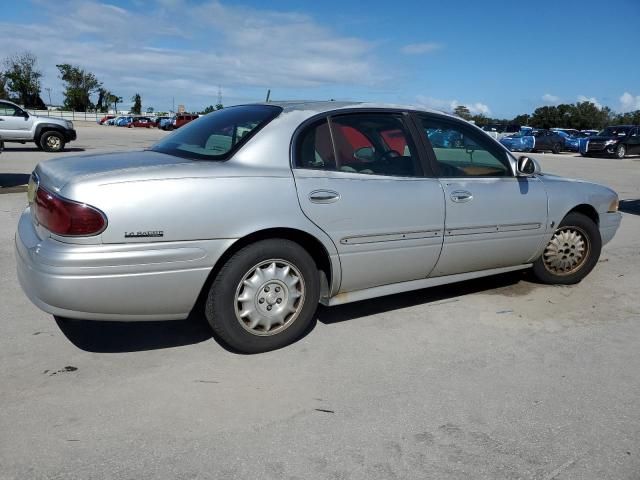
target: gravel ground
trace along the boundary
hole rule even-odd
[[[8,144],[0,162],[0,266],[0,479],[174,479],[179,478],[326,479],[636,479],[640,478],[640,294],[640,159],[586,159],[569,155],[536,155],[545,171],[600,181],[619,191],[625,216],[619,234],[606,246],[596,269],[581,284],[569,287],[541,286],[516,273],[319,310],[317,325],[304,339],[282,350],[254,356],[235,355],[218,345],[200,317],[183,322],[116,323],[67,321],[61,324],[31,305],[19,288],[14,271],[13,235],[18,217],[25,204],[25,195],[6,188],[21,183],[38,161],[53,156],[24,145]],[[79,125],[79,140],[70,145],[73,154],[144,147],[166,134],[162,131]]]

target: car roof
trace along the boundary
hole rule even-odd
[[[397,104],[370,102],[346,101],[322,101],[300,100],[291,100],[289,101],[275,101],[254,103],[249,105],[272,105],[281,107],[284,112],[301,111],[310,111],[318,113],[322,113],[344,109],[385,109],[404,110],[419,111],[444,115],[458,119],[459,117],[444,112],[415,105]]]

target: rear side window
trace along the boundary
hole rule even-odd
[[[298,137],[296,157],[296,166],[300,168],[366,174],[394,176],[422,176],[422,171],[416,149],[413,145],[410,135],[405,126],[401,115],[397,114],[364,113],[336,116],[311,125]]]
[[[228,158],[260,129],[280,114],[282,108],[269,105],[250,105],[244,106],[229,107],[212,113],[194,121],[188,123],[175,132],[153,146],[151,150],[189,159],[216,160],[224,160]]]

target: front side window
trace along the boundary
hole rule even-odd
[[[298,138],[296,164],[298,168],[316,169],[374,175],[397,176],[422,176],[422,171],[416,149],[405,126],[401,114],[362,113],[336,116],[309,126]]]
[[[214,160],[224,160],[228,158],[257,131],[280,114],[282,110],[280,107],[268,105],[248,105],[244,106],[229,107],[212,113],[195,121],[187,123],[174,133],[153,146],[151,150],[189,159]]]
[[[436,158],[438,175],[445,177],[506,177],[512,175],[509,161],[506,153],[487,136],[469,126],[456,122],[435,118],[419,116],[421,125],[432,146]]]
[[[22,113],[21,110],[10,104],[0,102],[0,116],[17,116]]]

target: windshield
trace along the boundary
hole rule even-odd
[[[214,160],[225,160],[252,136],[256,132],[270,121],[279,115],[282,110],[280,107],[267,105],[247,105],[245,106],[228,107],[204,116],[185,125],[175,132],[153,146],[151,150],[189,159]]]
[[[598,133],[598,136],[605,136],[609,137],[624,136],[628,135],[629,131],[629,127],[608,127]]]

